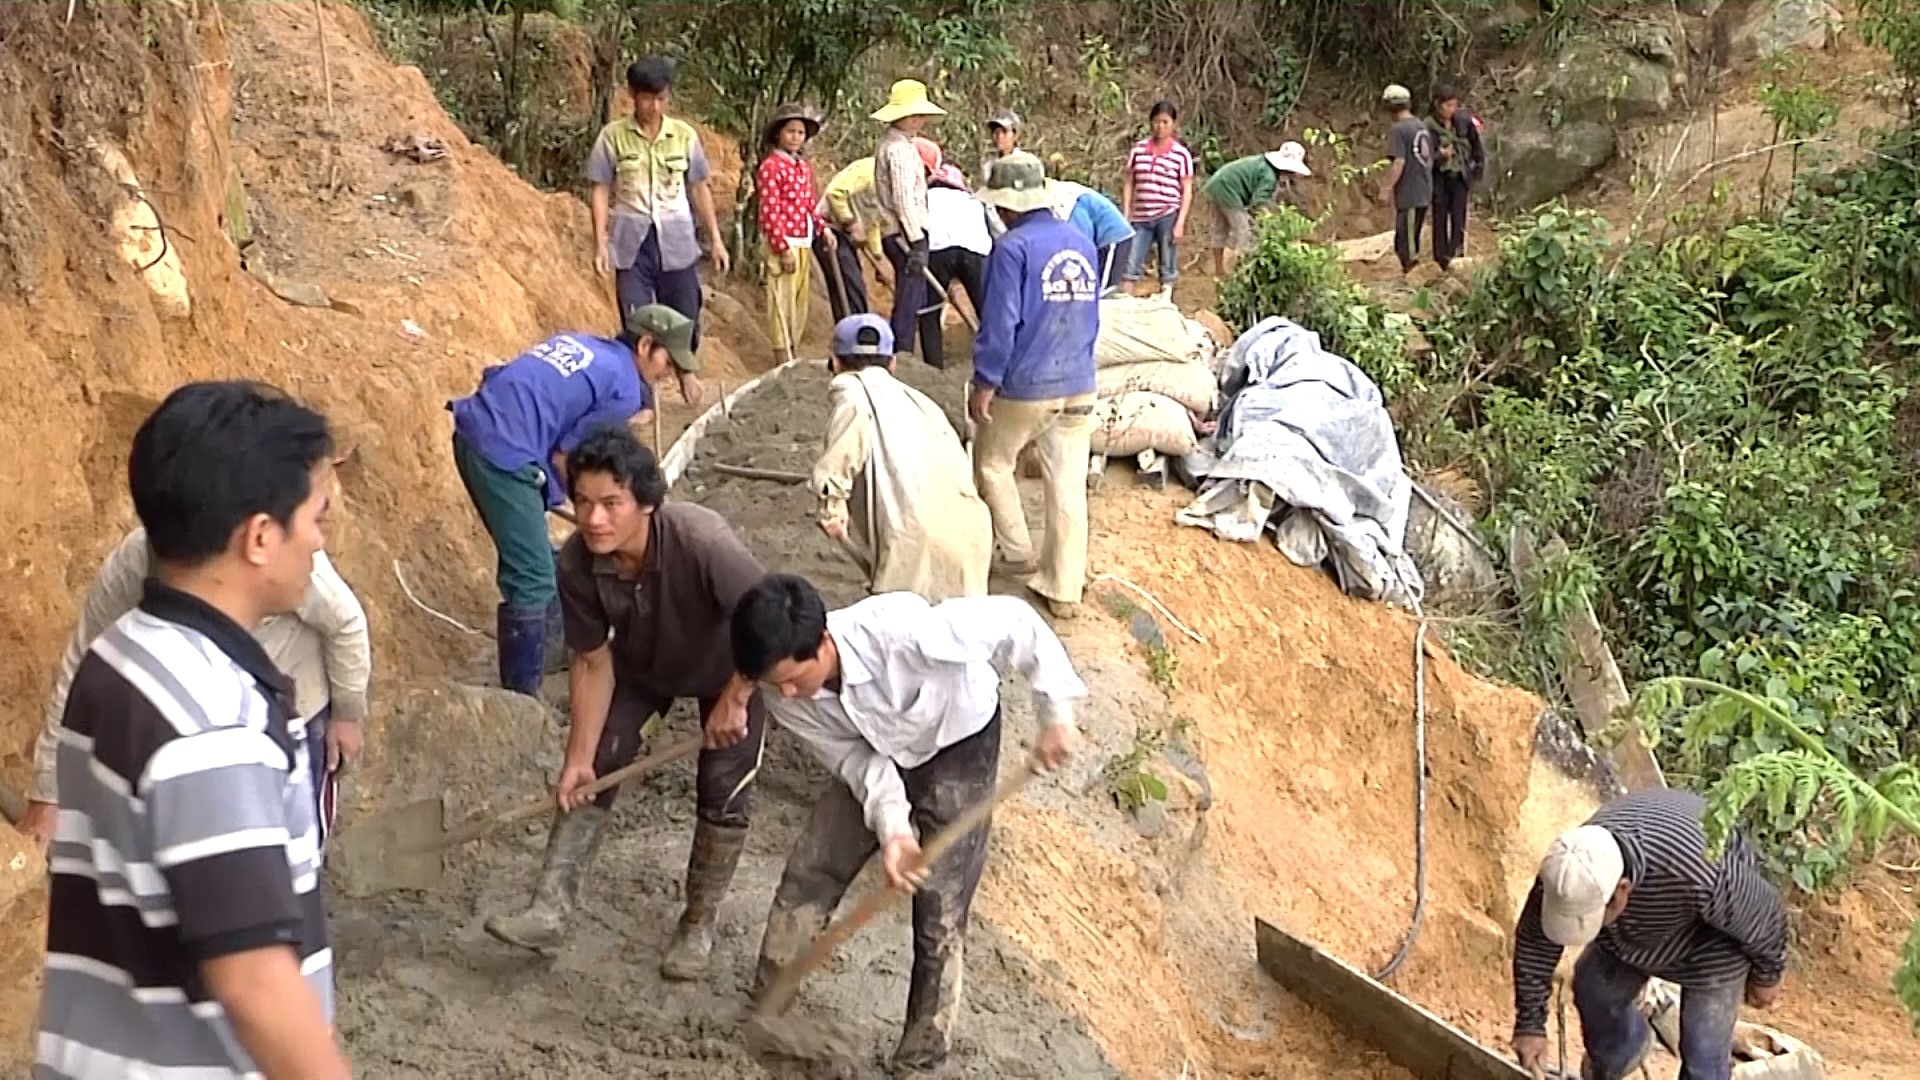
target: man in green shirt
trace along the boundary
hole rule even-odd
[[[1214,270],[1216,278],[1223,278],[1229,273],[1240,252],[1252,245],[1251,218],[1253,209],[1279,198],[1302,210],[1303,204],[1294,186],[1294,177],[1312,176],[1305,162],[1305,148],[1297,142],[1286,142],[1279,150],[1241,158],[1222,167],[1203,185],[1202,192],[1210,209]]]

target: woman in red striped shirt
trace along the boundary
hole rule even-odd
[[[1135,228],[1135,237],[1124,277],[1129,286],[1142,281],[1149,250],[1158,248],[1157,270],[1160,287],[1169,291],[1179,274],[1177,245],[1183,240],[1193,193],[1194,162],[1191,152],[1177,137],[1177,107],[1165,99],[1154,104],[1150,112],[1150,136],[1132,147],[1126,163],[1121,208]]]
[[[789,104],[776,109],[763,132],[763,145],[768,151],[757,168],[758,224],[767,244],[770,257],[766,265],[767,302],[771,336],[777,359],[791,358],[806,324],[813,245],[816,241],[830,253],[836,238],[818,212],[811,164],[802,155],[806,144],[818,134],[822,123],[818,112],[809,107]]]

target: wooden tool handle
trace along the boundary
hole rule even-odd
[[[789,1007],[805,975],[826,960],[834,950],[889,906],[908,895],[889,886],[869,892],[852,912],[819,935],[799,958],[783,968],[755,1011],[759,1017],[779,1016]],[[1000,784],[991,796],[966,809],[945,828],[936,833],[923,848],[920,865],[930,866],[958,841],[985,823],[996,807],[1018,794],[1036,774],[1029,762]]]
[[[454,830],[424,850],[438,850],[462,845],[481,838],[504,826],[539,816],[556,808],[554,798],[548,797],[493,816],[482,818]],[[699,751],[703,744],[702,736],[693,736],[664,750],[637,760],[596,779],[583,789],[583,795],[596,795],[650,770],[690,757]]]

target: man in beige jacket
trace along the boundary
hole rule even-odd
[[[831,407],[825,449],[812,472],[811,484],[819,499],[819,523],[822,530],[848,548],[868,571],[872,593],[909,591],[936,603],[950,598],[985,595],[993,542],[990,514],[974,488],[969,458],[939,405],[893,376],[894,339],[888,322],[875,315],[856,315],[836,325],[832,349]]]
[[[359,601],[322,551],[316,554],[305,602],[299,612],[267,618],[253,634],[276,666],[295,681],[296,715],[290,729],[294,737],[309,739],[322,842],[331,832],[337,770],[358,758],[362,745],[361,723],[367,713],[371,655],[365,613]],[[58,792],[55,764],[69,690],[77,670],[93,640],[139,604],[144,581],[151,575],[152,557],[144,528],[135,528],[108,557],[85,597],[79,622],[64,655],[35,748],[35,772],[28,810],[19,827],[45,850],[56,833]]]

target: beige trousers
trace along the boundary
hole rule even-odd
[[[1006,561],[1019,564],[1034,561],[1033,546],[1016,480],[1017,459],[1025,446],[1034,445],[1041,465],[1045,496],[1045,533],[1036,574],[1027,584],[1036,594],[1063,603],[1080,603],[1085,583],[1088,539],[1087,477],[1091,435],[1095,425],[1093,393],[1068,398],[1039,401],[1015,401],[997,397],[990,403],[991,421],[978,427],[973,446],[975,482],[991,514],[996,548]]]

